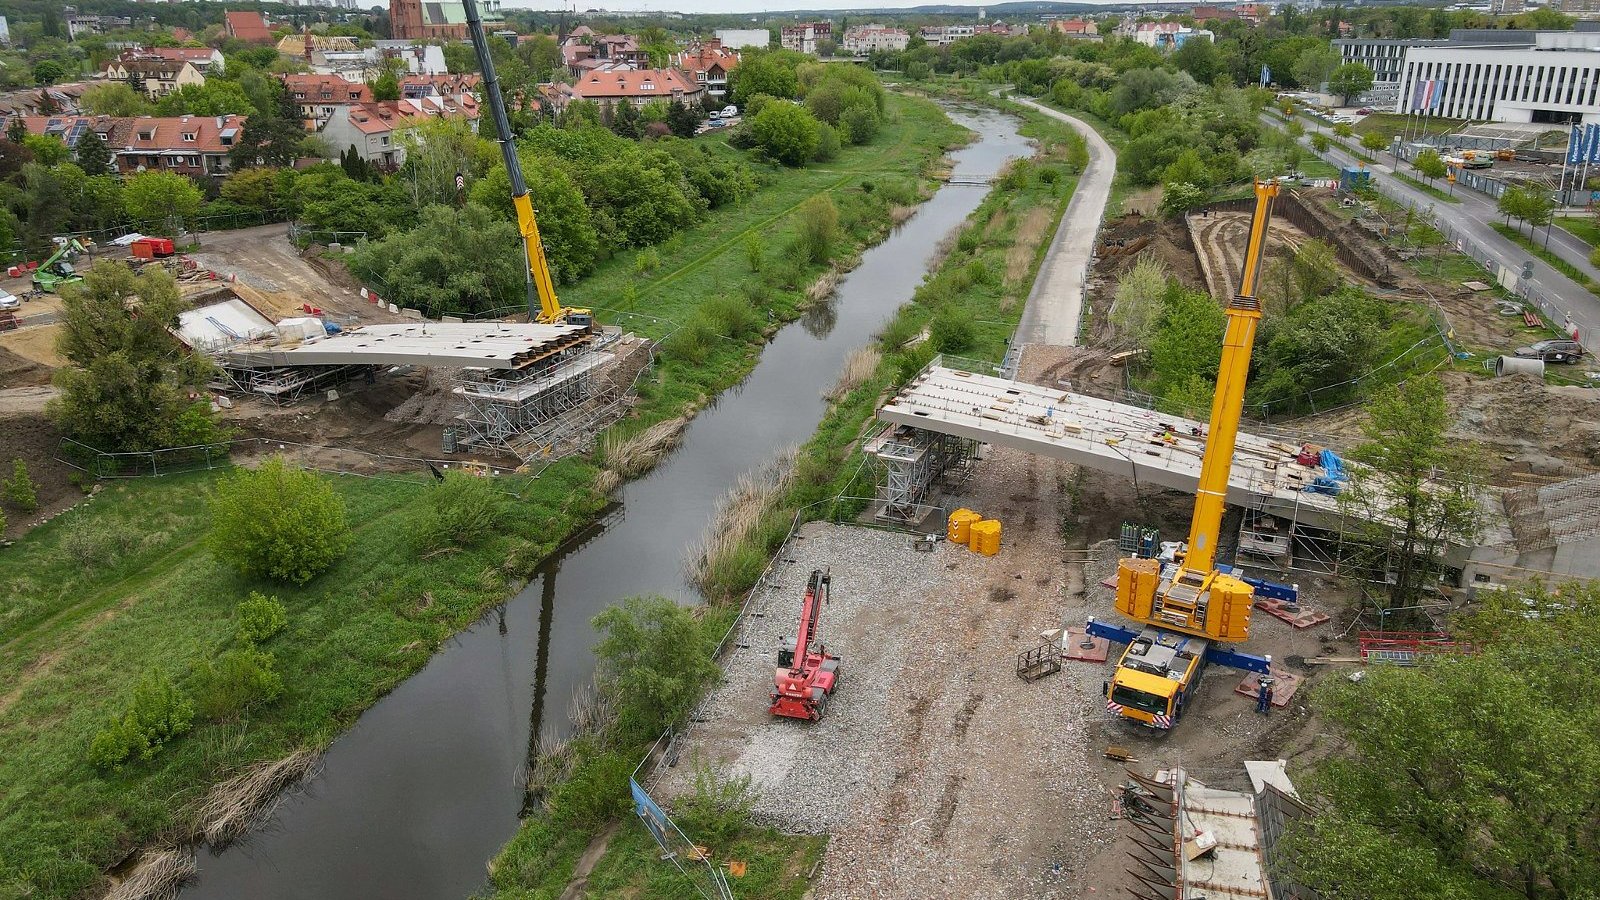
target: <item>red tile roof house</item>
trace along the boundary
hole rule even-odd
[[[153,56],[138,56],[133,58],[113,60],[107,67],[106,74],[108,79],[125,82],[152,100],[159,99],[185,86],[203,86],[207,78],[192,62],[180,59],[169,59]]]
[[[189,62],[200,72],[207,75],[224,71],[225,59],[220,50],[208,47],[154,47],[128,51],[119,55],[122,60],[143,57],[159,58],[175,61],[179,60]]]
[[[365,161],[393,170],[404,164],[405,152],[398,132],[433,117],[464,118],[476,133],[480,114],[476,98],[469,94],[341,105],[320,129],[330,154],[340,154],[353,146]]]
[[[298,74],[281,74],[286,89],[299,107],[302,118],[308,121],[314,129],[318,129],[331,118],[339,106],[372,101],[373,97],[367,85],[359,82],[349,82],[336,75]]]
[[[739,64],[740,58],[738,52],[722,48],[720,40],[710,39],[691,46],[675,57],[674,64],[687,74],[712,97],[721,100],[727,95],[729,73]]]
[[[246,117],[235,115],[222,116],[142,117],[127,120],[129,127],[118,143],[111,144],[119,171],[125,174],[160,170],[193,177],[222,177],[229,169],[228,155],[243,130]]]
[[[69,115],[20,117],[30,134],[54,136],[61,140],[72,152],[75,160],[77,141],[86,133],[92,130],[110,147],[114,148],[122,142],[134,119],[103,116]],[[0,129],[10,125],[10,118],[0,122]]]
[[[230,11],[225,13],[225,31],[228,36],[244,42],[270,44],[276,42],[260,13],[245,11]]]
[[[653,100],[678,100],[687,104],[701,103],[704,91],[690,76],[677,69],[604,69],[587,73],[572,87],[576,98],[598,102],[604,111],[614,108],[617,103],[624,101],[641,108]]]

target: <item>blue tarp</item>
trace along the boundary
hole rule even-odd
[[[1319,461],[1329,478],[1339,481],[1347,480],[1348,476],[1339,456],[1331,450],[1323,449],[1320,454]]]

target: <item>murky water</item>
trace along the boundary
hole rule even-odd
[[[737,476],[768,461],[778,450],[808,440],[826,409],[821,393],[833,384],[849,352],[864,343],[911,297],[937,246],[984,199],[986,186],[946,185],[840,282],[834,300],[778,332],[750,376],[693,419],[680,448],[647,476],[624,487],[609,517],[572,540],[518,596],[446,645],[424,668],[371,708],[325,754],[323,770],[244,842],[217,855],[201,854],[199,879],[183,895],[190,900],[322,898],[462,898],[484,887],[487,861],[515,834],[522,797],[519,775],[534,730],[558,735],[568,727],[566,711],[573,692],[593,677],[593,615],[624,597],[655,593],[694,603],[698,599],[681,572],[687,548],[697,542],[717,499]],[[1031,148],[1016,132],[1017,120],[991,111],[951,111],[954,119],[979,133],[981,139],[953,154],[957,180],[985,179]]]

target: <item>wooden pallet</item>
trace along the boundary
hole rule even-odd
[[[1311,627],[1330,620],[1329,615],[1311,607],[1301,605],[1295,610],[1290,610],[1284,601],[1271,599],[1257,599],[1253,606],[1285,622],[1298,629]]]
[[[1272,666],[1270,674],[1274,680],[1272,706],[1276,708],[1283,708],[1287,706],[1303,680],[1300,676]],[[1235,687],[1235,693],[1245,696],[1254,703],[1258,696],[1260,675],[1256,673],[1248,673],[1244,679]]]

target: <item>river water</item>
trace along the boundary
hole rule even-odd
[[[622,487],[610,515],[569,542],[516,597],[444,646],[425,667],[368,710],[325,754],[322,769],[242,842],[218,854],[201,853],[199,878],[182,895],[189,900],[463,898],[485,887],[488,860],[515,834],[522,800],[520,777],[532,733],[563,734],[570,698],[594,673],[592,616],[624,597],[655,593],[694,603],[699,599],[682,574],[684,558],[710,518],[717,499],[738,476],[810,437],[826,409],[821,393],[832,385],[850,351],[863,344],[912,296],[939,243],[981,203],[987,186],[946,184],[840,282],[833,300],[777,332],[751,374],[691,421],[680,448],[646,476]],[[1032,153],[1013,118],[991,111],[948,110],[957,122],[977,132],[980,139],[953,154],[955,179],[980,180],[994,176],[1009,160]]]

